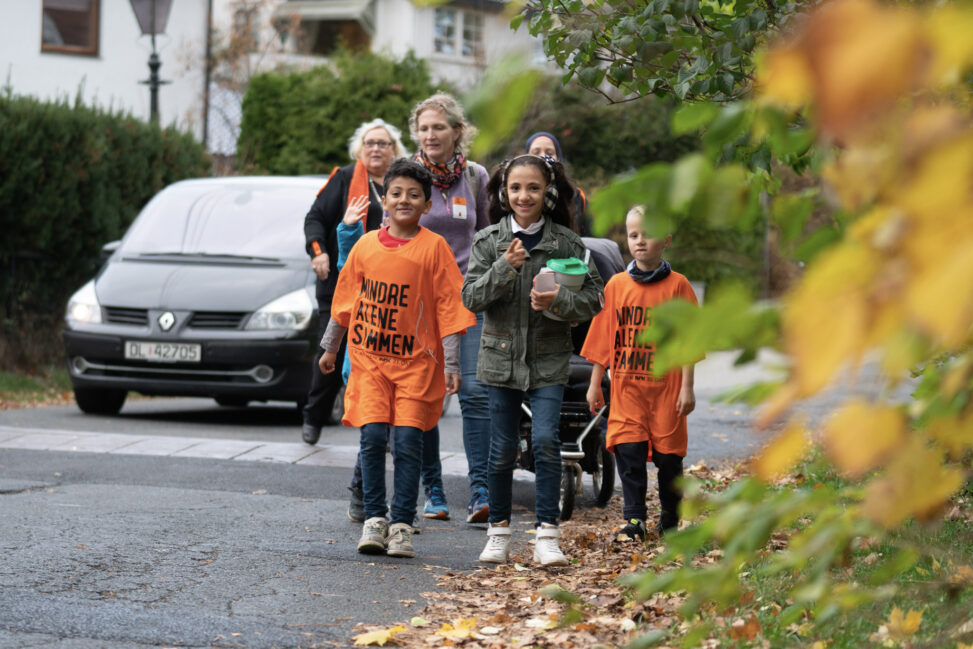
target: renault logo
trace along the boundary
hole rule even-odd
[[[175,323],[175,315],[171,312],[168,311],[161,314],[158,319],[158,323],[160,327],[163,331],[168,331],[172,328]]]

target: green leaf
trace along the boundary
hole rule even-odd
[[[806,223],[813,211],[815,205],[814,194],[804,193],[800,194],[783,194],[774,198],[771,208],[772,220],[779,230],[783,242],[790,243],[796,240],[802,233]]]
[[[719,110],[717,106],[711,103],[705,102],[698,102],[683,105],[673,114],[672,121],[672,130],[674,134],[681,135],[693,132],[707,125],[718,116]]]
[[[472,118],[478,126],[479,133],[472,146],[471,155],[476,158],[481,158],[487,152],[495,149],[498,143],[508,138],[521,122],[524,111],[531,100],[541,80],[540,72],[526,64],[522,57],[514,55],[503,59],[489,69],[485,77],[466,98],[465,103]]]
[[[750,117],[743,103],[734,103],[724,106],[719,116],[712,122],[704,135],[704,143],[711,155],[721,149],[744,133],[750,124]]]
[[[812,233],[795,248],[794,255],[797,260],[807,263],[814,259],[818,254],[840,240],[842,235],[839,230],[833,227],[822,227]]]
[[[669,201],[669,209],[675,212],[683,211],[695,197],[700,186],[708,177],[711,171],[711,167],[702,154],[690,154],[677,161],[673,166],[670,180]]]
[[[578,80],[585,86],[591,88],[596,88],[602,81],[605,75],[605,71],[598,67],[588,67],[578,71]]]
[[[559,602],[569,604],[580,604],[584,601],[576,594],[567,590],[556,584],[551,584],[540,589],[539,593],[544,596]]]

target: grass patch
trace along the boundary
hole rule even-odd
[[[819,608],[794,606],[788,595],[797,583],[813,584],[820,568],[813,559],[799,570],[770,571],[776,552],[760,551],[740,572],[740,585],[744,596],[726,611],[710,607],[697,622],[712,622],[707,634],[713,646],[742,649],[752,647],[812,647],[816,649],[850,649],[891,647],[963,649],[973,645],[973,482],[953,498],[939,520],[927,525],[913,521],[879,538],[858,537],[838,567],[826,571],[831,580],[826,586],[833,591],[847,589],[847,601],[850,605],[863,590],[870,596],[844,610],[836,606]],[[841,494],[850,485],[824,462],[812,461],[799,468],[797,484],[779,486],[779,490],[833,487]],[[785,532],[789,537],[815,523],[805,518]],[[686,635],[669,640],[682,646],[702,646]]]
[[[69,400],[72,389],[66,369],[60,365],[46,367],[32,373],[0,371],[0,407],[5,408],[20,407],[50,403],[60,403]]]

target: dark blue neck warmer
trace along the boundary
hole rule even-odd
[[[657,268],[651,271],[646,272],[639,269],[635,261],[633,259],[628,266],[627,271],[631,278],[637,282],[644,283],[653,283],[661,281],[671,274],[671,266],[668,261],[663,260]]]

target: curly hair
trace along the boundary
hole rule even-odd
[[[421,148],[418,130],[418,118],[425,110],[438,110],[442,112],[451,127],[460,129],[460,134],[455,146],[458,152],[466,152],[470,144],[478,131],[475,126],[467,121],[461,105],[451,94],[440,92],[420,102],[414,108],[409,119],[410,136],[414,143]]]

